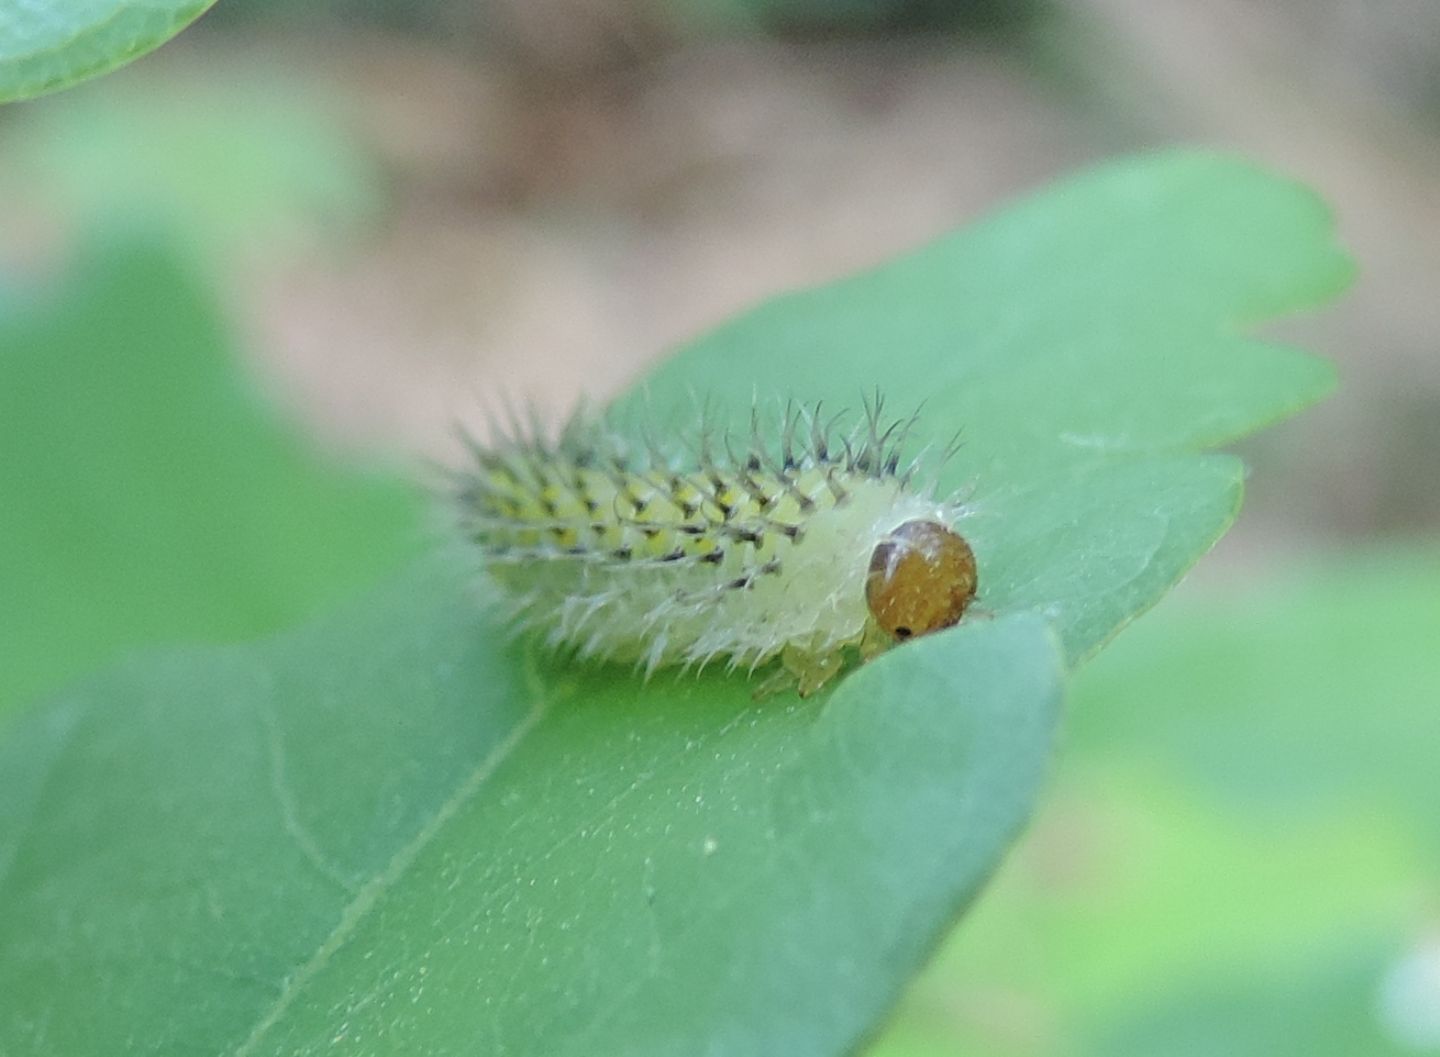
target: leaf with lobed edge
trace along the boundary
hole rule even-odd
[[[745,680],[661,674],[644,687],[624,668],[562,664],[504,640],[455,565],[438,559],[361,606],[255,646],[184,653],[126,667],[35,712],[0,751],[0,886],[0,1051],[111,1054],[120,1038],[162,1054],[779,1054],[822,1057],[854,1051],[990,872],[1030,812],[1054,741],[1062,665],[1088,653],[1160,596],[1222,533],[1240,501],[1240,463],[1200,451],[1302,407],[1329,386],[1329,370],[1298,354],[1235,337],[1234,326],[1333,294],[1349,270],[1310,194],[1233,160],[1181,153],[1114,164],[1072,180],[894,264],[815,291],[780,298],[701,340],[656,371],[646,387],[651,408],[683,417],[690,391],[713,392],[744,429],[753,388],[854,406],[878,382],[898,412],[928,396],[922,428],[943,441],[961,424],[969,441],[941,483],[974,484],[977,513],[963,524],[981,560],[981,601],[994,615],[895,649],[815,699],[752,702]]]
[[[815,289],[783,295],[719,328],[659,366],[617,410],[621,419],[687,403],[697,391],[743,432],[754,392],[796,394],[837,407],[856,407],[866,387],[880,385],[896,413],[922,408],[918,432],[943,442],[960,429],[963,444],[941,472],[940,487],[970,493],[975,516],[963,524],[981,563],[981,604],[997,612],[1038,606],[1054,617],[1072,660],[1082,659],[1165,592],[1227,528],[1239,507],[1244,469],[1233,457],[1193,455],[1291,415],[1325,395],[1335,384],[1331,366],[1304,353],[1241,336],[1239,326],[1322,303],[1345,286],[1354,268],[1337,245],[1328,211],[1310,191],[1233,158],[1181,151],[1105,165],[879,268]],[[1081,555],[1105,555],[1106,570],[1080,569]],[[1018,547],[1016,535],[1046,544]]]

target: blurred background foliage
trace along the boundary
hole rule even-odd
[[[1050,804],[985,898],[916,986],[874,1052],[899,1055],[1354,1055],[1440,1053],[1440,298],[1440,7],[1415,0],[1097,0],[943,3],[933,0],[494,0],[472,2],[225,0],[158,54],[110,77],[0,113],[0,712],[149,643],[237,640],[277,629],[389,572],[429,543],[419,465],[454,455],[453,423],[475,420],[485,392],[528,397],[553,418],[583,394],[608,397],[662,350],[771,291],[840,275],[922,241],[1065,169],[1115,152],[1180,141],[1234,148],[1309,182],[1332,202],[1363,274],[1341,306],[1281,329],[1338,362],[1344,387],[1330,403],[1248,445],[1257,480],[1242,522],[1180,592],[1080,674]]]

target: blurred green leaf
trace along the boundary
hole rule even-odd
[[[1435,555],[1394,553],[1337,561],[1246,599],[1242,609],[1229,597],[1193,604],[1188,610],[1138,630],[1138,643],[1088,673],[1082,692],[1094,715],[1075,732],[1078,742],[1094,753],[1144,740],[1148,752],[1197,783],[1212,796],[1256,812],[1279,815],[1367,801],[1386,813],[1398,812],[1422,830],[1440,860],[1440,784],[1435,777],[1435,761],[1440,758],[1440,560]],[[1154,715],[1154,700],[1167,702],[1162,714]]]
[[[163,78],[128,75],[24,107],[0,131],[0,219],[43,218],[65,229],[81,233],[123,221],[161,231],[206,261],[262,261],[272,270],[291,256],[379,214],[384,200],[382,174],[330,108],[321,90],[292,73],[255,62],[216,74],[216,59],[203,66],[169,68]]]
[[[1386,965],[1373,951],[1363,950],[1328,953],[1320,962],[1295,960],[1286,976],[1263,975],[1237,983],[1194,988],[1158,1002],[1103,1038],[1093,1051],[1097,1057],[1217,1057],[1409,1057],[1438,1052],[1435,1046],[1420,1047],[1386,1033],[1377,1013]]]
[[[1054,717],[1059,663],[1035,610],[1052,620],[1073,662],[1150,604],[1224,531],[1239,501],[1240,464],[1195,452],[1295,410],[1327,388],[1329,371],[1300,355],[1233,337],[1235,324],[1316,301],[1336,290],[1349,270],[1310,195],[1231,160],[1178,155],[1123,163],[1084,176],[896,263],[823,289],[778,299],[698,342],[661,368],[617,419],[647,403],[659,422],[687,415],[691,390],[709,391],[742,428],[754,389],[851,404],[878,383],[903,411],[928,396],[924,428],[941,443],[962,422],[971,443],[947,468],[947,486],[974,479],[979,513],[965,525],[981,559],[982,603],[996,615],[898,649],[849,676],[827,699],[752,703],[743,679],[663,677],[643,687],[627,671],[528,658],[468,596],[466,569],[438,564],[353,612],[255,648],[180,655],[114,674],[36,714],[0,758],[18,794],[0,831],[7,917],[0,921],[0,988],[15,996],[0,1018],[0,1041],[19,1051],[103,1052],[118,1037],[156,1039],[158,1052],[258,1054],[349,1052],[840,1054],[868,1033],[949,920],[970,900],[1027,814],[1044,770]]]
[[[116,68],[156,48],[191,23],[211,5],[211,0],[33,0],[23,3],[9,3],[0,8],[0,103],[26,98],[65,87]]]
[[[283,626],[399,567],[418,545],[418,495],[406,483],[361,475],[320,457],[240,377],[228,336],[209,300],[168,252],[125,239],[96,247],[67,284],[32,309],[0,320],[0,520],[0,713],[141,645],[246,638]]]
[[[1440,670],[1440,555],[1394,554],[1334,559],[1300,574],[1197,596],[1155,614],[1085,670],[1076,683],[1065,761],[1050,811],[908,1000],[902,1016],[871,1057],[983,1052],[988,1055],[1259,1054],[1375,1055],[1396,1052],[1399,1044],[1378,1014],[1384,976],[1426,929],[1426,896],[1440,880],[1436,838],[1440,720],[1435,706]],[[985,1016],[987,996],[1011,1018]]]

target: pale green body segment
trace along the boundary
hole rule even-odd
[[[516,600],[526,622],[547,630],[549,643],[581,654],[636,663],[649,671],[665,665],[702,666],[716,660],[749,670],[779,655],[802,690],[819,686],[839,669],[845,649],[856,646],[868,655],[890,644],[877,632],[866,604],[865,583],[870,558],[880,540],[906,520],[953,520],[955,507],[912,490],[880,438],[871,443],[867,460],[848,445],[844,457],[831,458],[822,439],[802,454],[772,461],[753,454],[724,467],[704,458],[705,468],[680,472],[660,465],[634,471],[612,453],[619,442],[602,437],[570,450],[527,443],[494,450],[475,449],[479,465],[460,491],[461,530],[484,551],[491,579]]]

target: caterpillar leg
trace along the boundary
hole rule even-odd
[[[837,649],[826,653],[816,653],[792,646],[787,646],[781,655],[781,666],[759,685],[752,694],[754,700],[760,700],[778,693],[794,689],[802,698],[807,697],[823,688],[843,668],[843,652]]]
[[[841,669],[844,656],[840,650],[834,649],[824,653],[814,653],[788,645],[782,654],[782,666],[794,677],[798,694],[802,697],[807,697],[824,687]]]
[[[752,700],[761,701],[777,694],[791,690],[796,687],[796,677],[789,669],[782,664],[752,691]]]
[[[885,652],[894,645],[894,639],[883,630],[872,618],[867,622],[858,647],[862,661],[867,663]]]

